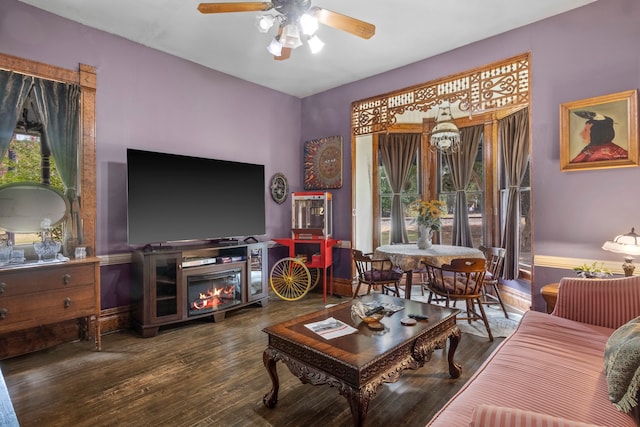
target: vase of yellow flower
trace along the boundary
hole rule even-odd
[[[434,232],[440,230],[441,226],[441,219],[446,212],[446,204],[442,201],[433,199],[435,200],[423,201],[419,202],[417,219],[419,235],[417,243],[419,249],[426,249],[432,246],[432,237]]]

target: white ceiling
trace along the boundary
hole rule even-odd
[[[91,27],[96,28],[260,85],[301,98],[409,64],[453,49],[590,3],[594,0],[313,0],[313,5],[368,22],[376,25],[376,33],[371,39],[365,40],[351,34],[323,25],[316,34],[325,42],[324,50],[313,56],[305,45],[293,50],[290,59],[276,62],[265,48],[276,33],[275,27],[267,34],[258,32],[255,26],[255,18],[264,12],[244,12],[213,14],[201,14],[197,9],[199,0],[19,0],[25,3]]]

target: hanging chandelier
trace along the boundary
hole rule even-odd
[[[442,106],[442,105],[438,107],[438,112],[436,118],[436,124],[432,130],[430,136],[430,149],[434,151],[439,151],[446,154],[457,152],[459,150],[461,141],[459,128],[454,124],[452,115],[450,105]]]

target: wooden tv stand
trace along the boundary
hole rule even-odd
[[[253,304],[265,305],[268,301],[267,272],[267,246],[265,242],[253,243],[230,243],[226,241],[218,244],[168,247],[151,250],[137,250],[133,252],[132,292],[133,316],[134,326],[144,338],[156,336],[161,326],[179,323],[211,316],[216,322],[223,320],[227,311]],[[219,283],[231,289],[233,296],[222,300],[215,295],[219,289],[209,289],[205,283]]]

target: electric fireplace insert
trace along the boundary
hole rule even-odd
[[[242,269],[239,267],[221,271],[193,274],[186,275],[187,283],[187,292],[188,316],[197,316],[208,313],[212,313],[218,310],[225,309],[242,303]]]

